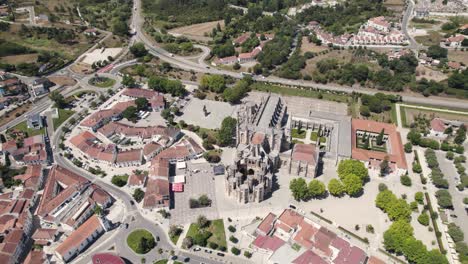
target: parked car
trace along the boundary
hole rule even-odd
[[[224,257],[226,255],[224,253],[220,253],[220,252],[216,254],[219,256]]]
[[[200,247],[196,247],[192,250],[194,251],[197,252],[195,251],[199,251],[202,249]]]

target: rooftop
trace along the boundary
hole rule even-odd
[[[102,228],[102,225],[99,219],[96,215],[92,215],[88,220],[79,227],[69,236],[56,248],[56,252],[62,256],[64,256],[70,251],[74,249],[78,248],[81,243],[89,238],[94,233],[98,230]]]

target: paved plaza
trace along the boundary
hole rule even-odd
[[[191,98],[186,105],[182,111],[183,113],[181,116],[176,118],[175,121],[178,122],[181,120],[185,121],[188,124],[196,125],[205,128],[211,129],[215,129],[220,128],[222,123],[223,119],[229,116],[235,117],[236,113],[237,106],[230,105],[229,103],[222,102],[210,100],[201,100],[197,98]],[[205,116],[203,109],[205,107],[208,114],[209,115]]]
[[[216,201],[214,179],[214,175],[210,164],[206,162],[200,163],[194,163],[190,161],[187,162],[186,183],[184,186],[184,192],[174,193],[174,209],[170,210],[171,216],[171,224],[184,224],[194,222],[199,215],[203,215],[210,219],[215,219],[219,218],[218,212],[216,208]],[[192,198],[196,199],[205,193],[212,201],[212,207],[191,209],[189,206],[189,200]],[[195,170],[199,170],[200,172],[194,173]],[[181,174],[179,171],[177,175]]]

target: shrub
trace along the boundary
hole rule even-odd
[[[214,243],[215,242],[210,242],[209,245],[210,248],[213,249],[217,249],[219,247],[218,244]]]
[[[418,220],[418,221],[421,225],[428,226],[429,224],[429,219],[430,221],[429,215],[425,212],[424,212],[420,214],[417,220]]]
[[[447,190],[438,190],[436,193],[437,201],[439,206],[443,208],[451,208],[453,207],[452,198],[450,194]]]
[[[412,168],[413,172],[417,173],[421,173],[422,172],[422,168],[420,164],[418,162],[414,162]]]
[[[237,256],[238,255],[242,252],[237,248],[236,247],[232,247],[231,250],[232,253]]]
[[[407,153],[411,153],[412,151],[413,146],[411,142],[409,142],[405,144],[404,147],[404,151]]]
[[[406,186],[410,186],[412,185],[411,178],[407,175],[403,175],[400,177],[400,181],[402,185]]]
[[[411,210],[417,212],[418,210],[418,203],[415,201],[414,201],[410,203],[410,206]]]
[[[235,237],[231,235],[229,239],[231,242],[236,244],[237,242],[238,244],[238,239]]]
[[[229,231],[233,233],[236,232],[236,228],[233,226],[231,224],[228,228]]]
[[[379,183],[378,188],[379,192],[380,192],[384,191],[388,189],[387,185],[383,183]]]
[[[446,158],[450,160],[453,160],[454,158],[454,153],[450,151],[449,150],[446,154]]]
[[[424,204],[424,194],[422,192],[419,192],[415,193],[415,198],[414,196],[415,201],[416,201],[420,204]]]
[[[247,258],[251,258],[252,257],[252,253],[248,251],[244,251],[244,256]]]
[[[448,226],[448,233],[455,243],[459,242],[464,240],[464,234],[460,227],[453,223],[450,223]]]

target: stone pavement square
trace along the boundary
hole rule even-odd
[[[183,114],[174,120],[178,122],[183,119],[187,124],[197,125],[204,128],[213,129],[220,128],[222,122],[224,118],[230,116],[235,117],[237,107],[233,106],[228,103],[210,100],[201,100],[197,98],[192,98],[182,110]],[[203,109],[205,105],[208,116],[205,116]]]
[[[214,176],[211,166],[207,163],[194,164],[189,161],[187,164],[186,183],[184,187],[184,192],[174,193],[174,209],[170,210],[171,216],[171,224],[184,224],[196,221],[199,215],[203,215],[210,219],[216,219],[219,217],[216,205],[215,187]],[[212,201],[212,207],[191,209],[189,206],[190,197],[196,199],[205,193]],[[192,172],[190,177],[190,172],[195,170],[200,170],[196,173]]]

